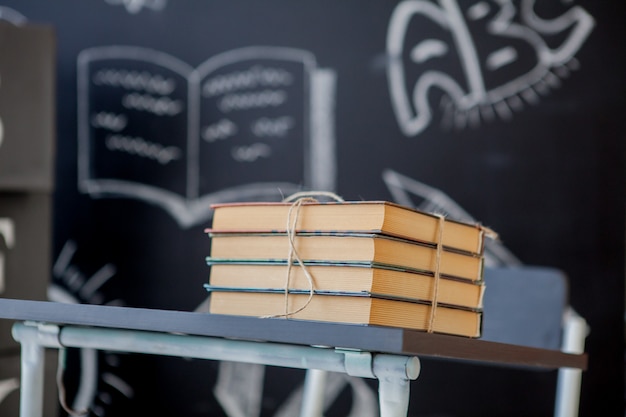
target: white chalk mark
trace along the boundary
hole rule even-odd
[[[277,118],[270,118],[264,117],[254,121],[251,126],[251,130],[254,135],[261,138],[264,137],[275,137],[280,138],[285,137],[294,126],[295,122],[293,118],[289,116],[285,116]]]
[[[506,120],[511,120],[513,116],[513,114],[508,104],[505,100],[503,100],[493,104],[493,106],[496,112],[496,113],[501,119]]]
[[[127,116],[123,114],[119,114],[108,112],[100,112],[93,116],[91,125],[96,128],[101,128],[110,130],[116,132],[123,130],[127,125],[128,120]]]
[[[128,398],[133,398],[134,394],[134,391],[132,387],[118,376],[108,372],[104,372],[101,376],[102,381],[109,385],[123,395]]]
[[[85,284],[82,287],[79,292],[80,296],[85,299],[88,299],[93,296],[95,292],[111,278],[115,275],[116,269],[114,265],[107,263],[96,272],[96,273],[86,280]]]
[[[527,88],[520,93],[523,99],[524,98],[525,99],[527,103],[534,105],[539,103],[540,99],[536,92],[531,88]]]
[[[111,5],[123,5],[126,9],[129,14],[137,14],[144,8],[150,9],[154,11],[162,11],[166,6],[168,0],[105,0],[105,2]]]
[[[241,71],[237,71],[222,75],[218,75],[210,78],[202,84],[202,93],[203,97],[208,98],[219,95],[237,92],[238,91],[262,88],[271,89],[276,89],[292,85],[294,81],[294,76],[288,71],[284,69],[276,67],[269,67],[258,65],[254,65],[248,69]]]
[[[14,221],[10,218],[4,217],[6,218],[0,218],[0,244],[2,240],[3,240],[7,249],[12,249],[15,245],[16,237],[15,226]],[[5,281],[6,281],[5,274],[5,257],[4,252],[0,249],[0,295],[4,292],[6,286]]]
[[[550,72],[547,72],[544,77],[544,81],[553,89],[561,87],[561,82],[559,78],[554,74]]]
[[[480,108],[478,107],[472,107],[468,112],[468,123],[469,127],[474,128],[475,128],[479,127],[481,122],[480,115]]]
[[[105,142],[106,148],[112,151],[121,151],[128,154],[154,160],[162,165],[166,165],[174,161],[179,160],[182,156],[182,152],[180,148],[173,146],[164,146],[160,144],[147,141],[139,137],[132,137],[115,134],[106,137]]]
[[[467,113],[464,111],[456,111],[456,112],[454,116],[454,125],[456,129],[460,130],[466,127],[467,125]]]
[[[16,230],[14,221],[10,218],[6,217],[2,217],[0,220],[0,236],[4,241],[7,248],[12,248],[15,246],[16,238],[16,234],[15,230]]]
[[[524,108],[524,104],[520,97],[516,95],[512,96],[507,99],[507,102],[510,108],[514,111],[522,111]]]
[[[109,405],[111,405],[113,401],[112,402],[112,397],[110,393],[106,392],[100,392],[98,395],[98,399],[103,403]]]
[[[227,113],[232,111],[277,107],[283,105],[287,100],[287,93],[283,90],[264,90],[259,92],[239,93],[232,93],[226,95],[218,101],[218,107],[222,112]]]
[[[499,50],[495,51],[488,55],[486,61],[486,65],[487,69],[491,70],[495,70],[499,69],[516,61],[518,56],[517,52],[514,48],[510,47],[506,47]]]
[[[420,64],[425,62],[431,59],[444,56],[448,51],[449,49],[446,43],[440,40],[434,39],[427,39],[417,44],[411,51],[410,55],[410,59],[415,63]]]
[[[221,361],[219,368],[218,378],[213,391],[216,398],[226,413],[230,417],[256,417],[260,416],[263,390],[263,383],[265,372],[265,366],[256,364],[248,364],[235,362]]]
[[[152,113],[157,116],[175,116],[181,113],[184,109],[183,103],[179,100],[173,100],[167,97],[155,97],[151,95],[135,93],[126,94],[122,99],[122,105],[129,110],[143,111]]]
[[[5,400],[7,396],[11,394],[14,391],[18,390],[20,386],[19,378],[15,377],[16,378],[11,378],[3,380],[0,380],[0,404]]]
[[[272,150],[270,146],[264,143],[255,143],[248,146],[236,146],[231,149],[231,155],[234,160],[238,162],[253,162],[259,159],[264,158],[270,158],[272,155]]]
[[[476,21],[482,19],[488,15],[491,9],[487,2],[481,1],[469,7],[466,14],[468,19]]]
[[[236,124],[229,119],[223,118],[217,122],[205,127],[202,131],[201,135],[204,140],[211,143],[221,140],[227,139],[234,136],[238,133],[238,128]]]
[[[138,71],[110,68],[106,68],[98,71],[93,75],[92,81],[94,85],[99,86],[119,87],[129,91],[141,92],[149,94],[168,95],[172,93],[176,87],[176,82],[172,78],[164,76],[160,74],[153,74],[148,71]]]
[[[0,6],[0,20],[6,21],[11,23],[17,26],[20,26],[26,24],[28,20],[23,14],[9,7],[4,6]]]
[[[312,74],[311,81],[311,116],[309,123],[311,135],[308,148],[310,152],[305,159],[305,184],[309,184],[313,190],[334,191],[336,187],[337,170],[336,153],[335,119],[337,74],[333,69],[319,69]]]
[[[97,404],[92,404],[90,407],[90,412],[98,417],[104,417],[106,416],[106,412],[104,408],[101,406]]]
[[[490,122],[496,119],[495,112],[494,113],[493,105],[489,104],[491,105],[483,105],[479,106],[482,117],[485,121]]]
[[[548,84],[542,79],[541,79],[531,86],[531,87],[541,95],[546,95],[550,93],[550,89]]]

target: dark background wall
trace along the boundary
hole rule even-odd
[[[53,25],[57,36],[57,156],[52,283],[49,298],[59,301],[189,310],[202,309],[209,242],[202,230],[210,224],[209,202],[279,198],[298,189],[327,189],[350,199],[383,199],[448,212],[450,216],[477,220],[499,232],[502,242],[489,248],[489,263],[542,265],[560,268],[569,275],[571,306],[588,321],[591,331],[586,343],[590,366],[583,379],[581,416],[623,414],[624,152],[626,101],[623,21],[626,15],[622,2],[496,1],[243,1],[107,0],[46,2],[24,0],[0,2],[4,20]],[[222,364],[105,353],[91,357],[75,355],[72,369],[97,363],[97,371],[72,386],[76,404],[92,403],[92,415],[222,415],[230,413],[212,392],[228,376],[243,374]],[[411,415],[551,415],[555,373],[494,369],[426,361],[411,403]],[[292,371],[247,368],[248,381],[226,393],[262,416],[289,415],[288,406],[303,375]],[[355,415],[355,398],[365,404],[374,391],[353,381],[341,381],[328,415]],[[262,403],[243,395],[249,384],[266,381]],[[453,402],[443,387],[457,393]]]

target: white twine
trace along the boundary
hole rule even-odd
[[[313,298],[315,291],[314,279],[298,252],[296,248],[295,237],[297,234],[297,226],[301,206],[306,203],[315,203],[319,201],[312,196],[323,196],[328,197],[340,202],[345,201],[340,197],[332,192],[316,191],[309,192],[299,192],[291,195],[282,201],[293,202],[288,211],[286,227],[286,231],[289,242],[289,250],[287,260],[287,268],[284,286],[284,313],[276,315],[264,316],[273,318],[278,317],[284,317],[288,318],[307,308]],[[308,297],[304,305],[293,311],[289,311],[289,292],[291,275],[294,259],[298,264],[306,277],[309,286]]]
[[[440,266],[443,247],[443,237],[444,223],[445,219],[443,215],[439,214],[434,214],[439,218],[436,251],[436,258],[434,276],[432,299],[429,321],[427,329],[428,334],[434,332],[434,324],[436,317],[440,276]]]

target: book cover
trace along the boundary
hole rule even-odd
[[[434,214],[387,201],[334,201],[314,202],[308,201],[297,207],[297,219],[294,229],[299,232],[336,232],[379,233],[426,243],[437,243],[441,218]],[[291,209],[293,202],[238,202],[211,205],[215,212],[211,228],[215,232],[262,232],[277,231],[282,232],[286,230],[289,216],[291,221],[296,218]],[[493,232],[481,225],[443,219],[442,242],[446,250],[453,250],[482,255],[485,238],[496,236]]]
[[[434,296],[439,303],[474,308],[482,308],[485,288],[484,282],[449,278],[442,276],[437,283],[433,274],[419,273],[401,268],[376,264],[359,264],[340,262],[316,263],[304,262],[304,269],[296,263],[289,270],[286,262],[250,262],[224,261],[208,258],[207,262],[210,267],[209,284],[216,286],[247,288],[287,288],[291,290],[308,290],[312,288],[322,291],[353,292],[360,292],[364,291],[375,294],[433,301]]]
[[[300,259],[312,263],[325,263],[337,261],[367,265],[373,263],[398,267],[424,273],[435,273],[438,267],[441,275],[477,281],[482,279],[483,257],[442,250],[438,258],[436,246],[377,234],[339,233],[299,233],[294,238],[294,246]],[[217,233],[207,230],[211,239],[210,258],[219,260],[242,261],[286,261],[290,253],[290,241],[285,233]]]
[[[273,318],[283,318],[396,327],[473,337],[480,337],[482,313],[478,310],[437,306],[433,314],[430,303],[419,300],[410,300],[405,298],[381,296],[369,293],[320,292],[311,294],[305,291],[285,294],[283,289],[248,289],[221,287],[205,285],[206,290],[211,294],[210,313]]]

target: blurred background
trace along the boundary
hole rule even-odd
[[[626,131],[626,60],[623,48],[625,8],[621,2],[566,1],[365,0],[326,1],[170,0],[0,1],[0,115],[4,140],[0,141],[0,254],[7,258],[4,297],[192,311],[205,310],[209,241],[203,230],[211,223],[211,202],[277,200],[299,190],[331,190],[347,200],[388,200],[490,226],[501,236],[487,247],[486,259],[489,266],[535,265],[557,268],[569,277],[569,304],[588,322],[589,369],[583,375],[580,416],[624,415],[624,142]],[[70,405],[90,407],[90,416],[292,416],[297,409],[303,376],[301,371],[106,352],[70,352],[67,375]],[[504,369],[424,360],[422,373],[412,390],[410,416],[552,416],[556,372]],[[377,409],[362,406],[376,400],[375,384],[335,376],[325,415],[375,417]],[[7,336],[2,346],[0,380],[14,381],[20,353]],[[0,409],[10,410],[18,398],[14,387],[0,401]],[[29,162],[26,174],[12,165],[17,155]],[[51,399],[46,412],[65,415]]]

